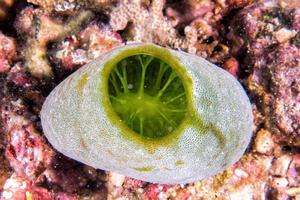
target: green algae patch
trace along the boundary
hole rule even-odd
[[[192,96],[193,86],[193,82],[182,64],[179,63],[179,59],[171,54],[169,50],[148,45],[150,46],[137,47],[125,50],[118,54],[104,64],[103,72],[99,75],[104,83],[100,89],[102,94],[102,101],[108,117],[112,123],[117,125],[121,131],[122,136],[141,145],[150,152],[154,153],[157,148],[163,146],[172,146],[176,145],[179,138],[186,128],[194,128],[198,130],[199,134],[205,134],[211,131],[218,140],[220,148],[224,148],[226,141],[225,137],[221,131],[211,123],[205,124],[195,109]]]
[[[179,160],[175,162],[175,166],[182,166],[186,163],[184,161],[180,160]]]
[[[144,167],[130,167],[133,169],[140,172],[148,172],[153,170],[154,169],[156,168],[152,166],[146,166]]]
[[[76,89],[79,95],[82,96],[83,94],[83,90],[89,79],[89,76],[86,72],[85,75],[84,73],[78,82],[76,86]]]

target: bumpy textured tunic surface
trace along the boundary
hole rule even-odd
[[[41,114],[43,129],[47,138],[56,149],[65,155],[96,168],[113,171],[142,180],[159,183],[188,183],[211,176],[227,168],[241,157],[249,143],[252,133],[252,115],[251,106],[247,96],[239,83],[227,72],[218,68],[212,64],[199,57],[178,51],[168,50],[154,45],[132,44],[124,47],[118,48],[88,64],[70,76],[52,91],[44,104]],[[168,51],[180,64],[186,68],[186,74],[192,79],[192,92],[193,106],[204,124],[211,124],[219,129],[222,134],[217,134],[211,129],[200,131],[192,126],[187,126],[179,135],[177,140],[172,145],[158,145],[153,150],[146,147],[152,142],[146,141],[144,145],[126,138],[119,127],[111,121],[107,115],[103,101],[104,94],[100,88],[108,84],[100,77],[106,63],[122,52],[139,48],[146,49],[153,48],[159,51]]]

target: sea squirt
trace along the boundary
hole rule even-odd
[[[150,182],[170,184],[181,183],[188,183],[206,178],[224,170],[238,160],[243,154],[251,139],[253,118],[250,102],[243,88],[233,76],[202,58],[194,55],[161,47],[151,44],[131,44],[115,49],[101,56],[97,59],[81,68],[67,78],[54,89],[46,99],[41,112],[41,118],[43,130],[47,138],[55,149],[67,156],[88,165],[101,169],[115,172],[138,179]]]

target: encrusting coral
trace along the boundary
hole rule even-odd
[[[232,10],[246,5],[252,2],[252,0],[220,1],[215,2],[210,0],[193,1],[193,0],[173,2],[174,1],[156,0],[150,1],[146,0],[124,1],[91,0],[87,1],[75,0],[61,1],[63,0],[50,0],[46,1],[34,0],[28,0],[33,4],[41,6],[45,12],[54,12],[63,13],[69,15],[74,15],[78,10],[87,9],[104,12],[108,16],[110,20],[109,24],[114,31],[119,31],[125,34],[121,35],[128,41],[143,42],[149,42],[172,48],[186,51],[190,53],[194,53],[210,60],[215,63],[223,63],[230,58],[229,48],[224,42],[220,40],[224,28],[220,25],[224,15]]]
[[[225,29],[222,24],[223,17],[232,10],[243,7],[252,2],[252,0],[220,1],[203,0],[195,1],[191,0],[183,1],[170,1],[160,0],[146,1],[138,0],[136,1],[121,1],[113,7],[106,13],[109,15],[111,28],[116,31],[124,31],[129,41],[150,42],[169,47],[182,50],[199,55],[210,60],[212,62],[222,64],[230,57],[230,50],[225,41],[220,39]]]
[[[260,105],[259,112],[263,113],[264,117],[263,121],[265,128],[278,137],[277,141],[285,142],[300,147],[300,142],[299,138],[300,130],[300,78],[300,63],[299,54],[300,56],[299,40],[300,36],[299,32],[300,28],[300,7],[291,8],[276,2],[268,2],[254,4],[246,8],[238,14],[231,24],[232,29],[227,36],[236,47],[232,52],[236,54],[245,51],[247,52],[245,62],[243,67],[249,71],[249,75],[245,80],[245,85],[252,95],[259,99]]]
[[[115,47],[123,44],[121,36],[116,32],[112,31],[109,27],[104,27],[95,20],[93,20],[81,31],[75,33],[61,41],[56,43],[50,50],[51,53],[50,58],[51,63],[53,63],[54,68],[60,71],[71,71],[80,67],[89,62],[93,60],[102,54],[105,53]]]
[[[132,36],[131,40],[139,42],[150,42],[157,43],[163,46],[167,46],[188,51],[188,52],[193,53],[196,51],[194,45],[197,40],[197,30],[190,26],[185,27],[185,36],[180,36],[177,31],[173,26],[171,21],[167,19],[167,17],[163,15],[163,11],[165,4],[165,0],[153,0],[151,4],[144,4],[140,1],[133,1],[135,2],[125,1],[119,4],[113,8],[109,14],[110,18],[110,24],[115,31],[123,30],[128,27]]]

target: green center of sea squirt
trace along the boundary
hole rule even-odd
[[[118,62],[112,69],[109,75],[108,84],[108,90],[111,104],[113,109],[127,127],[144,137],[149,138],[160,138],[174,131],[180,124],[183,120],[187,112],[187,98],[183,82],[176,72],[166,63],[160,59],[151,55],[141,54],[127,57]]]
[[[194,106],[193,89],[193,81],[187,72],[185,67],[181,64],[179,58],[171,54],[170,50],[151,45],[143,45],[139,47],[128,48],[117,54],[112,58],[105,62],[103,71],[101,73],[102,83],[100,87],[102,95],[101,100],[108,117],[114,125],[120,129],[121,136],[133,141],[141,145],[150,152],[154,152],[159,147],[163,146],[176,145],[179,138],[186,128],[193,128],[197,130],[199,134],[211,133],[217,138],[220,148],[224,148],[226,144],[226,138],[219,128],[210,122],[205,123]]]

